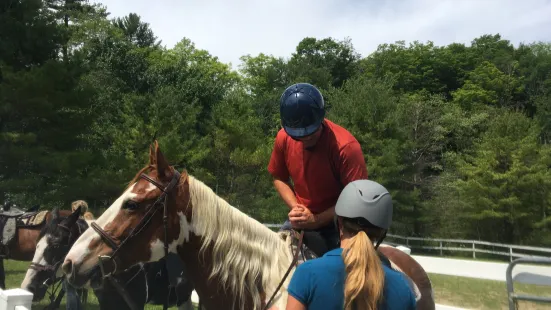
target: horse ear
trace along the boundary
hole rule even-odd
[[[157,141],[155,141],[155,152],[157,171],[158,177],[162,179],[163,178],[167,178],[169,177],[171,172],[170,167],[164,156],[161,151]]]
[[[76,215],[77,217],[81,215],[82,209],[82,205],[79,205],[77,209],[75,209],[71,215],[71,216]]]
[[[52,212],[52,217],[53,219],[57,219],[60,215],[59,216],[59,211],[57,207],[55,207]]]
[[[150,145],[149,154],[149,164],[151,165],[155,165],[156,163],[156,157],[155,150],[153,144]]]
[[[82,206],[79,206],[66,220],[67,226],[71,226],[77,221],[81,214],[82,208]]]

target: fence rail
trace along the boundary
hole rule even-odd
[[[468,252],[472,253],[472,257],[476,259],[476,253],[482,253],[503,256],[508,256],[511,262],[516,258],[530,257],[535,258],[547,258],[551,257],[551,248],[495,243],[484,241],[455,239],[433,238],[409,237],[391,234],[387,234],[387,238],[385,243],[395,246],[400,245],[404,245],[412,249],[438,250],[442,256],[444,251],[451,252]],[[264,225],[270,228],[278,228],[282,226],[281,224],[273,224],[269,223]]]
[[[509,261],[512,261],[516,258],[532,257],[533,258],[547,258],[551,257],[551,248],[516,245],[511,244],[495,243],[484,241],[455,239],[433,238],[408,237],[397,235],[389,234],[386,236],[393,240],[395,244],[405,243],[409,248],[415,249],[438,250],[442,256],[444,251],[457,252],[471,252],[474,259],[477,253],[483,253],[509,257]],[[444,245],[449,243],[450,246]],[[403,242],[395,242],[400,240]]]
[[[546,297],[539,296],[515,293],[514,288],[513,268],[517,265],[524,263],[546,265],[551,266],[551,258],[540,259],[536,258],[520,258],[516,259],[509,264],[506,271],[506,277],[508,296],[509,305],[509,309],[512,310],[518,309],[517,301],[521,300],[542,303],[551,303],[551,296],[544,296]]]
[[[33,294],[25,290],[18,288],[13,289],[5,290],[0,289],[0,310],[30,310],[32,304]]]

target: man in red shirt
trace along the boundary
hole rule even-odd
[[[299,83],[286,88],[280,99],[280,112],[282,127],[276,137],[268,169],[273,177],[274,186],[289,209],[288,220],[284,223],[282,230],[294,228],[306,230],[304,242],[318,257],[339,246],[339,235],[333,221],[335,213],[335,204],[343,188],[351,181],[369,178],[362,150],[359,143],[352,134],[342,127],[326,119],[324,100],[319,90],[311,84]]]

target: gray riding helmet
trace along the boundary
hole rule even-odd
[[[335,212],[338,216],[349,218],[363,218],[372,224],[383,229],[388,230],[392,222],[393,205],[391,196],[387,189],[380,184],[374,181],[362,179],[351,182],[343,189],[336,203]]]

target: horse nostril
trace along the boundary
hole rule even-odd
[[[66,259],[63,264],[62,267],[62,271],[65,273],[63,274],[70,275],[72,273],[73,265],[71,260],[70,259]]]

